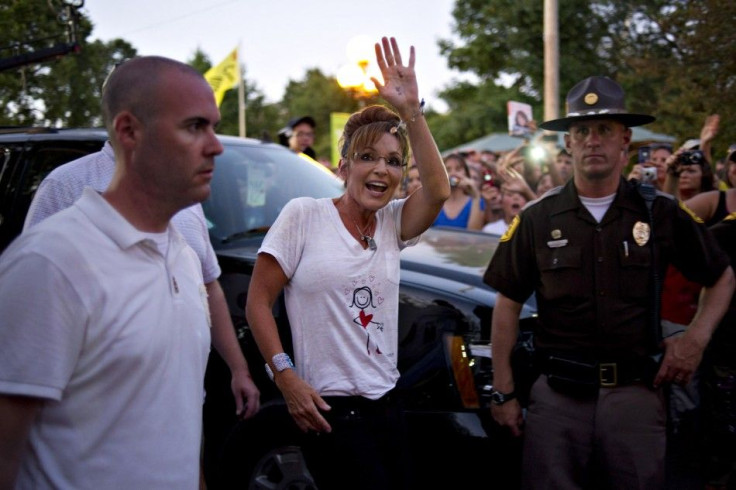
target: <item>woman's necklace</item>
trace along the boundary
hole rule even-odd
[[[356,227],[359,233],[361,240],[365,241],[371,251],[377,250],[377,246],[373,237],[367,234],[367,231],[371,224],[371,222],[369,222],[365,229],[366,230],[361,230],[356,221],[352,220]]]

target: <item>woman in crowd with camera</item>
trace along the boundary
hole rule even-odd
[[[319,489],[347,488],[384,489],[402,487],[396,444],[392,444],[392,406],[390,394],[397,381],[399,254],[402,249],[416,243],[420,234],[430,226],[451,191],[443,162],[423,115],[414,68],[416,55],[412,46],[408,64],[404,65],[396,40],[384,38],[374,49],[384,82],[373,80],[381,95],[398,113],[381,106],[370,106],[349,117],[341,138],[341,157],[338,172],[345,182],[345,192],[336,199],[297,198],[289,202],[271,227],[259,251],[248,292],[246,317],[273,380],[283,395],[294,422],[306,434],[302,446],[310,470]],[[283,289],[290,324],[295,363],[285,351],[273,315],[273,306]],[[408,161],[410,143],[418,167],[422,185],[405,199],[392,199]]]
[[[719,222],[731,213],[736,212],[736,188],[730,188],[726,190],[714,190],[700,193],[687,200],[686,204],[693,212],[704,220],[709,227]],[[728,169],[736,168],[736,148],[727,154],[726,163]]]
[[[432,226],[446,226],[464,228],[472,230],[480,230],[485,223],[485,205],[478,185],[471,177],[468,164],[462,156],[456,153],[452,153],[444,158],[444,162],[452,191],[450,197],[444,204],[440,213],[435,220]]]
[[[715,189],[715,184],[714,175],[710,164],[706,158],[703,152],[698,149],[688,150],[681,149],[669,157],[667,164],[667,173],[666,186],[678,198],[685,201],[702,192],[710,191]]]

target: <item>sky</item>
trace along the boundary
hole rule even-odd
[[[336,76],[339,69],[349,63],[347,44],[357,36],[365,36],[374,41],[385,35],[396,37],[406,63],[409,44],[416,47],[416,66],[420,95],[426,99],[427,107],[442,112],[447,108],[436,94],[454,81],[469,78],[448,68],[446,61],[439,53],[438,40],[451,38],[454,0],[374,0],[366,1],[344,0],[198,0],[86,0],[83,10],[95,25],[90,38],[105,41],[120,37],[135,47],[140,55],[161,55],[185,62],[191,59],[197,47],[216,65],[238,46],[241,64],[245,65],[245,77],[259,88],[270,102],[280,101],[289,80],[303,80],[307,69],[318,68],[327,76]]]

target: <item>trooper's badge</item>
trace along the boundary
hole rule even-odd
[[[598,100],[598,95],[594,93],[590,93],[586,94],[584,98],[584,102],[588,105],[595,105]]]
[[[650,228],[648,224],[643,222],[637,221],[634,226],[632,232],[633,237],[635,242],[640,246],[644,246],[649,240],[650,236]]]
[[[551,237],[556,240],[561,238],[562,234],[560,230],[559,229],[555,229],[551,231]]]

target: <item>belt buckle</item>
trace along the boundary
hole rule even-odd
[[[600,363],[599,366],[599,379],[601,387],[616,387],[618,384],[617,363]]]

